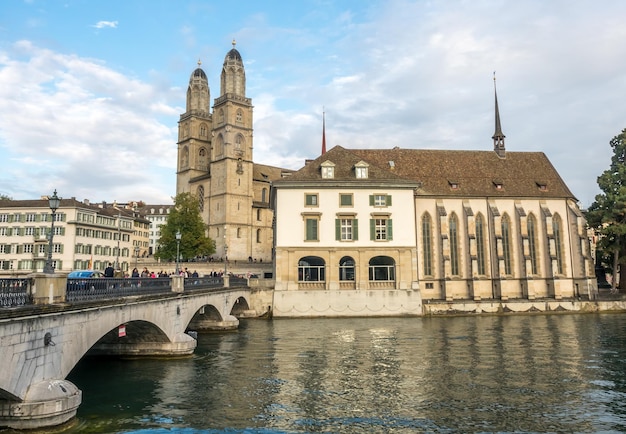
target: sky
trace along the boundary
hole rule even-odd
[[[199,60],[208,77],[212,100],[219,96],[219,79],[224,58],[234,39],[245,63],[247,94],[254,106],[254,162],[296,170],[321,153],[322,117],[325,112],[327,150],[338,144],[346,148],[393,148],[468,150],[493,150],[495,73],[502,128],[507,151],[543,151],[585,209],[600,192],[596,178],[609,167],[612,150],[608,142],[626,127],[626,25],[626,2],[622,0],[431,0],[265,0],[214,1],[186,0],[5,0],[0,2],[0,193],[16,200],[35,199],[57,190],[60,197],[112,202],[143,201],[150,204],[170,204],[176,188],[177,121],[184,111],[188,81]]]

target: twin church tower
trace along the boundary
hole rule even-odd
[[[180,116],[178,132],[178,149],[176,194],[189,192],[198,198],[203,219],[208,226],[208,234],[216,243],[215,257],[246,261],[251,259],[264,262],[271,261],[273,234],[272,226],[273,213],[270,207],[270,183],[290,170],[253,163],[253,108],[251,99],[246,96],[246,80],[243,60],[233,41],[233,47],[225,56],[220,79],[220,96],[213,101],[213,111],[211,111],[210,89],[207,76],[200,66],[191,73],[186,98],[186,111]]]

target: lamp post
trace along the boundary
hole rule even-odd
[[[135,246],[134,250],[135,252],[135,268],[137,268],[138,264],[138,258],[140,249],[139,246]]]
[[[178,229],[175,235],[177,244],[176,261],[176,273],[177,275],[180,274],[179,269],[179,258],[180,246],[180,242],[182,235]]]
[[[51,210],[52,214],[51,224],[51,228],[49,236],[49,243],[46,262],[44,267],[43,272],[49,274],[54,274],[54,269],[52,261],[53,240],[54,230],[54,223],[56,210],[59,208],[61,199],[57,196],[57,192],[55,188],[53,196],[49,198],[49,206]]]
[[[120,270],[120,264],[119,260],[120,254],[120,248],[121,228],[121,212],[119,212],[118,215],[118,225],[117,246],[117,250],[116,265],[115,269],[116,271]]]
[[[225,258],[224,275],[227,276],[227,268],[228,260],[227,253],[228,247],[225,243],[224,248]]]

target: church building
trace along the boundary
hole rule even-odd
[[[418,315],[435,304],[446,310],[455,302],[467,309],[502,308],[502,302],[523,301],[515,306],[522,309],[543,309],[551,302],[558,310],[560,300],[592,298],[595,292],[595,276],[585,220],[574,196],[543,152],[507,151],[501,126],[496,93],[493,150],[462,151],[458,150],[382,149],[353,149],[337,146],[326,152],[323,138],[322,154],[288,177],[273,182],[273,205],[276,215],[274,316],[377,316]]]
[[[191,73],[186,98],[186,111],[180,116],[178,132],[177,193],[189,192],[199,199],[203,220],[208,224],[208,236],[216,242],[216,252],[214,257],[233,261],[246,260],[271,261],[273,236],[273,212],[269,206],[270,183],[291,170],[253,163],[253,109],[252,100],[246,96],[246,77],[242,58],[233,41],[233,48],[226,54],[221,73],[219,97],[215,99],[211,110],[210,89],[206,73],[200,66]]]

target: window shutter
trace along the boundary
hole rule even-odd
[[[335,233],[336,239],[338,242],[341,238],[341,220],[339,219],[335,219]]]
[[[358,219],[354,219],[353,222],[353,239],[354,241],[358,240]]]
[[[389,241],[393,240],[393,232],[392,223],[392,219],[388,219],[386,223],[387,223],[387,240]]]
[[[11,253],[11,245],[7,245],[9,244],[5,245],[5,253]]]
[[[387,195],[386,198],[386,204],[387,206],[391,206],[392,204],[392,197],[391,195]]]
[[[375,240],[375,221],[374,219],[370,219],[370,240]]]
[[[374,195],[370,195],[369,198],[369,204],[370,206],[374,206],[375,202]]]

